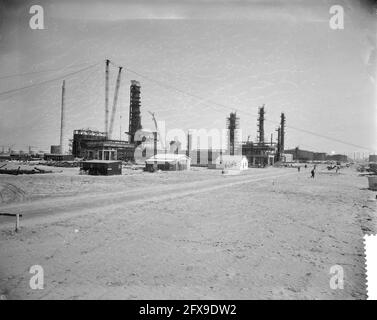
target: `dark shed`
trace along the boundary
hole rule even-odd
[[[122,162],[120,161],[102,160],[89,160],[87,161],[82,161],[81,164],[81,170],[88,173],[90,175],[121,175],[122,173]]]

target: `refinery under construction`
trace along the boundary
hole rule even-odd
[[[69,133],[69,141],[65,140],[67,127],[72,127],[66,114],[67,79],[62,82],[60,102],[60,141],[45,152],[18,152],[3,150],[0,156],[0,295],[8,299],[252,299],[366,299],[366,288],[363,280],[364,264],[362,235],[377,232],[375,213],[370,204],[375,198],[377,166],[375,155],[354,161],[345,155],[303,150],[299,147],[287,148],[289,114],[279,111],[280,117],[271,121],[275,127],[273,132],[268,132],[266,126],[268,107],[264,105],[253,107],[253,116],[258,119],[254,130],[257,139],[242,136],[240,112],[233,110],[224,116],[224,129],[179,130],[167,135],[154,112],[143,110],[141,80],[132,80],[127,90],[129,94],[128,122],[120,125],[119,139],[115,138],[114,122],[120,109],[119,96],[124,68],[118,65],[113,97],[110,105],[110,60],[105,60],[105,83],[104,130],[77,128]],[[329,267],[340,263],[345,266],[348,284],[340,291],[321,284],[328,283]],[[29,266],[38,264],[46,270],[45,290],[32,290],[27,286]],[[155,128],[150,130],[143,127],[142,116],[150,115]],[[125,133],[120,128],[129,127]]]
[[[117,115],[119,90],[122,83],[122,73],[123,67],[119,66],[114,91],[111,110],[110,109],[110,82],[109,77],[111,61],[105,60],[105,95],[104,130],[75,129],[69,142],[70,150],[63,150],[66,144],[64,140],[66,124],[65,105],[66,95],[70,93],[66,89],[66,80],[63,81],[61,93],[60,136],[60,144],[51,146],[49,153],[40,154],[4,152],[0,155],[2,159],[26,160],[41,159],[51,162],[73,161],[82,165],[86,161],[91,161],[91,165],[95,166],[95,160],[104,161],[121,161],[125,163],[141,165],[150,172],[150,167],[146,166],[148,160],[159,154],[177,154],[186,155],[190,160],[190,166],[173,166],[159,165],[154,168],[188,168],[192,166],[215,168],[220,168],[222,165],[215,165],[218,158],[221,164],[221,157],[226,156],[241,156],[246,158],[248,162],[248,167],[257,167],[262,168],[275,165],[290,164],[294,161],[306,159],[300,156],[303,152],[297,148],[285,151],[286,121],[285,113],[281,113],[280,122],[275,132],[265,134],[265,121],[266,109],[265,105],[258,108],[257,132],[257,141],[252,141],[249,136],[246,141],[243,140],[239,115],[232,111],[226,119],[226,130],[189,130],[173,140],[166,142],[166,132],[160,132],[155,114],[151,112],[155,130],[143,129],[142,120],[141,83],[136,80],[132,80],[129,88],[129,112],[128,129],[125,140],[114,139],[114,120]],[[318,160],[322,161],[331,160],[324,152],[320,157],[310,157],[305,160]],[[344,154],[332,159],[347,162],[348,158]],[[97,174],[105,171],[91,170]]]
[[[371,293],[367,279],[366,237],[377,234],[376,7],[368,0],[306,1],[261,0],[181,0],[9,1],[0,1],[0,300],[143,300],[121,306],[121,314],[133,319],[191,319],[189,314],[211,319],[231,311],[234,319],[252,318],[256,311],[238,300],[366,300]]]

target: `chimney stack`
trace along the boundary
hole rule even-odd
[[[63,80],[62,88],[61,107],[61,118],[60,137],[60,154],[64,154],[63,145],[64,124],[65,110],[64,111],[65,106],[65,80]]]

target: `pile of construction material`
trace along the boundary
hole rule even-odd
[[[40,162],[39,165],[51,166],[56,167],[67,167],[65,168],[74,167],[78,167],[80,166],[80,162],[78,161],[50,161],[46,162]]]
[[[37,168],[37,167],[32,168],[34,169],[21,169],[21,167],[16,168],[18,169],[10,169],[4,168],[6,169],[0,169],[0,174],[9,174],[13,175],[26,174],[37,174],[52,173],[52,171],[49,171]]]
[[[36,167],[31,167],[23,165],[22,166],[18,165],[19,166],[13,164],[7,163],[0,165],[0,174],[20,175],[21,174],[39,174],[52,173],[53,171],[44,170]]]

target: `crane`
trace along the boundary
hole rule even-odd
[[[153,112],[148,111],[148,113],[152,115],[152,117],[157,133],[159,137],[159,139],[161,143],[162,149],[166,149],[165,148],[163,141],[162,141],[160,132],[158,128],[157,122],[155,117],[155,113]]]
[[[118,76],[117,75],[116,85],[114,93],[114,96],[112,110],[110,123],[109,130],[109,137],[111,137],[113,129],[114,119],[116,111],[117,102],[118,98],[118,94],[120,85],[121,75],[122,67],[119,67]]]

